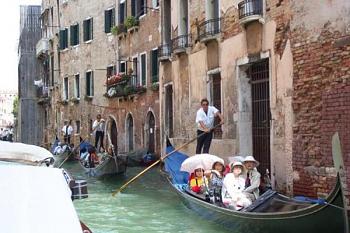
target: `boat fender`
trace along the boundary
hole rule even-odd
[[[86,180],[75,180],[74,186],[73,186],[71,190],[72,190],[72,200],[79,199],[83,199],[88,197],[88,193],[87,184]]]

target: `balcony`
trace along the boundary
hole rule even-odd
[[[43,56],[48,53],[49,47],[49,40],[47,38],[44,38],[40,39],[36,45],[36,55],[38,58]]]
[[[217,38],[217,37],[221,32],[222,19],[220,18],[214,18],[216,19],[211,19],[207,20],[202,23],[198,25],[198,39],[202,42],[206,42]]]
[[[241,24],[245,24],[250,22],[258,20],[258,21],[263,23],[264,22],[263,17],[263,0],[244,0],[238,4],[239,14],[239,19]]]
[[[171,55],[171,43],[167,43],[167,44],[160,45],[158,49],[158,55],[159,61],[165,61],[170,59]]]
[[[131,95],[140,94],[146,92],[146,87],[141,86],[137,84],[137,75],[121,75],[123,76],[117,75],[115,75],[110,77],[107,81],[107,92],[103,95],[108,98],[119,97],[126,97]]]
[[[114,26],[112,29],[112,34],[117,35],[119,39],[121,39],[125,37],[126,37],[127,29],[125,25],[123,24],[119,24],[118,26]]]
[[[191,39],[191,35],[181,35],[172,39],[172,51],[174,54],[178,54],[186,52],[186,48],[188,48],[192,45],[190,45]]]
[[[44,86],[39,86],[41,87],[37,87],[36,92],[37,96],[37,100],[38,104],[46,104],[50,102],[49,92],[48,87]]]

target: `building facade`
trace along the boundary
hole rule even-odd
[[[349,163],[349,115],[339,113],[349,109],[347,100],[349,93],[349,15],[345,16],[350,8],[349,2],[344,0],[330,1],[319,1],[316,5],[304,1],[282,0],[209,0],[187,1],[162,0],[161,4],[162,14],[162,45],[160,49],[160,72],[161,133],[162,141],[169,135],[175,145],[181,145],[196,136],[195,114],[200,107],[200,100],[205,97],[209,99],[210,103],[219,109],[225,118],[225,123],[220,129],[216,129],[210,152],[225,157],[236,154],[253,155],[261,162],[259,169],[263,175],[269,169],[273,187],[289,194],[296,193],[322,197],[334,187],[336,177],[331,154],[331,136],[336,130],[340,132],[343,144],[345,163]],[[195,154],[195,142],[184,149],[188,154]]]
[[[41,86],[39,78],[39,63],[36,58],[36,45],[41,37],[41,26],[40,24],[41,6],[20,6],[20,34],[18,50],[19,61],[18,68],[18,91],[19,103],[18,122],[17,129],[18,141],[29,144],[42,145],[42,138],[44,113],[42,107],[37,102],[38,92]]]
[[[74,128],[74,135],[73,140],[75,144],[79,143],[79,137],[93,142],[92,124],[98,113],[106,120],[105,144],[112,144],[122,153],[144,148],[159,155],[160,150],[159,135],[158,65],[157,48],[159,44],[159,8],[151,2],[133,1],[117,1],[113,0],[99,1],[56,1],[44,0],[42,13],[43,39],[47,45],[40,56],[44,69],[42,76],[46,76],[47,84],[50,95],[48,114],[49,118],[47,134],[47,143],[54,140],[55,136],[61,137],[61,129],[65,120],[71,120]]]
[[[7,91],[3,90],[1,91],[0,92],[0,128],[2,128],[12,126],[14,125],[14,121],[13,108],[14,101],[17,96],[17,92],[15,91]]]

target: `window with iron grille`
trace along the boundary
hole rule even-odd
[[[86,71],[86,95],[87,97],[91,97],[94,96],[94,84],[93,73],[92,71],[88,71],[87,73]]]
[[[159,67],[158,62],[158,49],[155,49],[151,51],[151,69],[152,79],[152,83],[158,82],[159,81],[158,72]]]
[[[144,86],[146,85],[147,81],[146,77],[147,75],[147,68],[146,57],[146,53],[142,54],[141,55],[141,85]]]
[[[59,39],[60,49],[62,50],[66,48],[68,48],[68,29],[66,28],[61,30],[60,29],[59,35]]]
[[[114,25],[115,27],[115,10],[114,8],[112,9],[105,10],[105,33],[111,33],[111,29]]]
[[[89,19],[83,21],[83,36],[84,42],[89,41],[93,39],[93,18],[89,18]]]
[[[209,96],[211,104],[212,105],[215,107],[221,112],[222,108],[221,110],[221,77],[220,73],[219,73],[212,75],[210,78],[210,92]],[[222,131],[221,127],[216,127],[214,130],[214,138],[219,139],[223,138],[222,137]],[[214,121],[214,125],[218,125],[220,121],[220,120],[217,116]]]
[[[70,28],[70,45],[73,46],[78,45],[79,43],[79,24],[74,24],[76,25],[71,25]]]
[[[64,80],[63,95],[64,99],[63,97],[63,100],[68,100],[69,98],[69,84],[68,77],[65,77]]]
[[[81,75],[77,74],[73,77],[75,77],[75,96],[78,100],[80,97],[80,76]]]

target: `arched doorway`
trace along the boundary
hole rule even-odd
[[[129,114],[126,121],[126,131],[125,129],[126,135],[127,145],[127,149],[129,152],[134,150],[134,135],[133,122],[133,118],[131,114]]]
[[[154,153],[155,151],[155,119],[154,115],[151,111],[147,113],[146,130],[146,140],[147,144],[146,144],[149,153]]]
[[[110,129],[108,133],[109,133],[110,137],[110,139],[108,139],[109,143],[111,143],[114,147],[115,154],[118,150],[118,144],[117,135],[118,137],[117,127],[116,123],[114,119],[111,119],[110,125]]]

